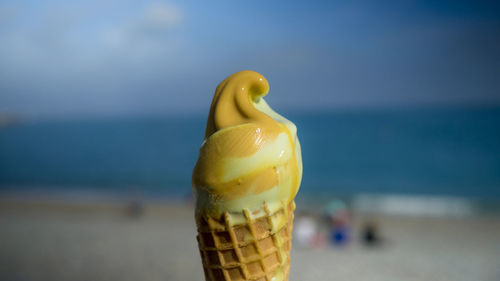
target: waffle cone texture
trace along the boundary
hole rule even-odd
[[[293,215],[295,204],[292,200],[289,204],[281,204],[281,207],[271,212],[264,202],[262,209],[253,213],[262,214],[261,216],[255,216],[248,210],[243,210],[240,216],[245,219],[231,226],[229,218],[232,214],[226,213],[217,220],[207,215],[202,215],[197,218],[198,234],[197,238],[206,281],[242,281],[246,280],[259,281],[283,280],[288,281],[290,262],[290,253],[292,241]]]

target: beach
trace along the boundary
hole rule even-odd
[[[0,280],[149,280],[196,281],[203,280],[202,268],[196,241],[196,231],[193,215],[193,206],[189,203],[165,201],[149,201],[133,207],[125,200],[76,201],[9,198],[4,196],[0,201]],[[500,218],[495,216],[467,217],[448,217],[372,216],[353,214],[352,242],[342,247],[329,246],[319,249],[311,249],[294,245],[291,256],[291,271],[290,280],[447,280],[500,280]],[[376,220],[385,242],[378,247],[366,248],[358,242],[360,224],[367,219]]]

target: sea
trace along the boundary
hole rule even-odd
[[[283,112],[297,127],[302,149],[304,172],[299,195],[305,197],[350,196],[359,194],[409,196],[441,196],[457,198],[500,199],[500,107],[436,108],[348,111]],[[169,116],[65,120],[27,121],[0,128],[0,192],[44,190],[74,192],[101,192],[117,194],[137,194],[146,196],[187,197],[191,196],[191,175],[204,135],[206,116]]]

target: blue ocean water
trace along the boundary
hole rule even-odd
[[[284,113],[297,125],[303,153],[304,171],[301,193],[350,195],[359,193],[445,195],[485,198],[500,198],[500,108],[470,109],[434,109],[351,112]],[[105,120],[32,122],[0,129],[0,190],[52,189],[75,190],[86,189],[102,191],[183,196],[191,193],[191,172],[195,163],[205,128],[205,116],[193,117],[167,117]]]

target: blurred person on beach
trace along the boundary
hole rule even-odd
[[[126,207],[126,215],[131,218],[139,218],[143,216],[145,207],[142,201],[138,199],[134,199],[134,200],[129,201]]]
[[[305,248],[314,248],[312,249],[323,248],[327,242],[323,234],[320,230],[316,217],[308,214],[304,214],[295,218],[295,224],[294,231],[295,229],[294,238],[297,244],[298,245]]]
[[[325,212],[329,218],[330,228],[330,241],[335,245],[346,245],[349,241],[350,236],[350,232],[351,216],[346,204],[344,201],[337,199],[333,199],[327,206]]]
[[[378,225],[375,221],[371,220],[366,222],[365,222],[362,227],[361,234],[361,240],[362,244],[368,247],[372,247],[381,245],[382,241],[380,234]]]
[[[312,239],[316,231],[316,224],[314,220],[311,216],[305,215],[300,215],[302,216],[298,216],[295,220],[295,232],[294,237],[298,245],[302,246],[303,247],[309,247]]]

